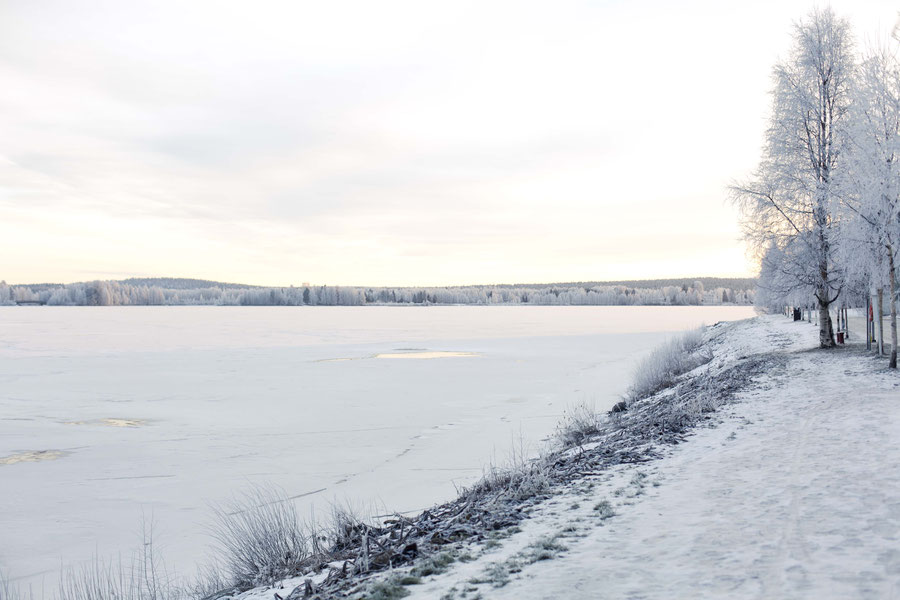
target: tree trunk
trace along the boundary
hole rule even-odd
[[[829,348],[835,346],[832,323],[827,304],[820,303],[818,313],[820,340],[820,348]]]
[[[824,227],[825,219],[822,217],[819,236],[824,258],[826,257],[819,265],[819,279],[815,296],[818,303],[818,322],[820,342],[820,348],[832,348],[836,346],[830,314],[829,307],[832,301],[828,299],[829,292],[828,277],[828,265],[827,261],[828,251],[828,245],[824,235]]]
[[[867,352],[871,350],[872,335],[871,328],[871,324],[869,316],[870,315],[871,299],[871,294],[867,292],[866,297],[866,306],[865,319],[866,330],[865,334],[866,340],[866,346]]]
[[[816,295],[818,301],[817,322],[819,328],[820,348],[831,348],[836,346],[834,336],[831,317],[830,318],[829,303],[827,300],[828,287],[823,286]]]
[[[890,324],[891,330],[891,352],[889,364],[889,368],[893,369],[897,369],[897,346],[898,342],[897,337],[897,288],[896,273],[892,248],[888,245],[888,263],[890,271],[889,276],[890,288],[890,298],[891,320]]]
[[[875,316],[877,320],[878,335],[877,346],[877,351],[879,356],[885,355],[884,346],[883,310],[883,288],[877,288],[877,307]]]

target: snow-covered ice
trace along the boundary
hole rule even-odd
[[[612,405],[626,386],[634,364],[673,331],[751,315],[750,307],[339,307],[335,308],[231,307],[0,308],[0,567],[24,584],[55,586],[60,562],[131,550],[138,542],[142,515],[154,517],[157,546],[166,560],[187,571],[205,554],[207,503],[221,500],[251,483],[275,483],[296,499],[302,515],[347,498],[400,511],[417,510],[454,496],[456,486],[472,481],[490,459],[503,461],[516,436],[536,442],[552,431],[565,406],[587,400],[601,409]]]
[[[662,459],[641,466],[622,466],[580,483],[540,506],[517,534],[481,556],[411,589],[413,599],[484,597],[489,599],[700,598],[900,598],[900,378],[857,346],[830,351],[817,351],[817,327],[772,316],[729,325],[726,344],[718,349],[717,360],[772,350],[791,353],[786,369],[767,375],[717,414],[721,421],[716,427],[699,429]],[[550,560],[523,560],[538,541],[555,536],[567,549]],[[602,502],[609,502],[616,515],[596,509]]]

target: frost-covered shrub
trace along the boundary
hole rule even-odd
[[[626,398],[631,401],[648,397],[661,390],[674,384],[678,376],[708,362],[712,358],[709,353],[701,351],[703,336],[703,329],[699,328],[685,333],[673,339],[652,351],[650,355],[639,364],[634,374],[633,381],[626,394]]]
[[[462,490],[461,497],[476,499],[491,495],[497,495],[516,502],[527,500],[547,493],[552,483],[552,468],[548,454],[531,460],[521,439],[517,448],[514,446],[506,466],[491,465],[485,469],[481,478],[471,486]]]
[[[510,500],[517,501],[524,501],[546,493],[550,487],[551,483],[550,466],[543,461],[537,460],[526,463],[518,464],[506,467],[499,467],[492,465],[487,469],[480,480],[464,491],[464,495],[479,497],[491,494],[498,494]]]
[[[223,505],[213,507],[214,521],[211,527],[211,533],[217,544],[218,561],[231,579],[240,584],[272,584],[276,580],[293,574],[303,567],[309,556],[309,540],[305,527],[298,517],[293,502],[281,491],[272,487],[257,487],[234,497]]]
[[[593,407],[585,403],[581,403],[566,410],[561,421],[557,426],[554,438],[563,448],[567,448],[581,445],[588,439],[600,431],[601,425],[601,416]]]
[[[312,537],[316,546],[315,551],[337,553],[359,544],[366,531],[366,524],[357,511],[349,505],[343,505],[334,504],[332,508],[331,520],[326,528]]]
[[[525,446],[524,440],[520,438],[518,445],[514,445],[506,465],[498,466],[493,463],[485,469],[480,479],[471,486],[462,490],[460,496],[470,501],[482,499],[487,496],[499,496],[506,500],[518,502],[541,496],[547,493],[552,484],[553,472],[550,455],[545,454],[533,459],[528,458],[529,454]]]

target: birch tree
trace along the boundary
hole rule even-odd
[[[897,368],[897,272],[900,265],[900,144],[900,64],[896,47],[884,46],[869,53],[861,63],[853,103],[850,153],[848,163],[846,192],[841,195],[842,204],[848,214],[842,226],[842,237],[849,250],[844,253],[848,264],[866,272],[879,289],[887,286],[890,311],[891,347],[890,368]]]
[[[798,288],[811,289],[819,311],[820,347],[832,347],[835,343],[828,307],[840,294],[840,274],[835,261],[834,173],[839,167],[845,143],[844,127],[848,116],[851,82],[854,70],[852,37],[849,23],[827,8],[815,10],[795,25],[793,45],[789,58],[775,67],[773,75],[772,110],[762,160],[751,180],[731,186],[732,198],[741,209],[746,238],[762,252],[774,244],[792,258],[780,266]]]

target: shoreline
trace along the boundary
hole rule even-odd
[[[746,413],[776,401],[776,394],[790,386],[798,363],[808,372],[808,362],[829,361],[832,372],[849,365],[855,377],[868,377],[900,398],[900,382],[895,374],[880,372],[875,357],[860,350],[860,342],[836,350],[816,351],[816,329],[805,322],[795,323],[775,314],[704,327],[701,343],[684,345],[688,369],[649,395],[630,397],[625,411],[599,415],[574,408],[560,424],[550,451],[531,461],[521,456],[511,465],[489,467],[484,477],[452,500],[419,513],[383,515],[373,522],[346,512],[337,516],[344,533],[336,535],[338,522],[319,529],[325,537],[290,573],[268,574],[266,586],[259,578],[194,596],[182,589],[161,599],[190,598],[245,600],[297,600],[301,598],[397,598],[412,594],[414,598],[504,598],[594,597],[598,589],[583,580],[574,595],[558,581],[556,570],[572,570],[572,561],[578,560],[577,571],[605,570],[607,577],[618,558],[583,550],[588,543],[619,547],[636,541],[635,531],[647,536],[642,518],[652,522],[654,514],[638,518],[642,505],[675,489],[669,482],[693,476],[690,462],[671,467],[680,455],[693,453],[695,461],[715,460],[742,430],[755,428]],[[677,502],[658,500],[659,515],[668,510],[671,521],[677,522],[692,510],[683,490]],[[632,596],[667,598],[652,591],[661,584],[645,572],[640,581],[630,583]],[[702,533],[707,524],[701,520],[680,531],[685,540]],[[654,556],[645,539],[643,560],[658,561],[666,557]],[[702,453],[695,448],[710,436],[719,438]],[[726,438],[722,429],[727,423],[738,423]],[[693,556],[693,566],[701,566],[706,558]],[[636,564],[615,567],[630,573]],[[688,585],[684,593],[704,595]],[[623,591],[619,596],[607,590],[611,597],[632,597]],[[748,492],[734,487],[727,494]]]
[[[397,587],[397,578],[420,579],[417,564],[438,558],[447,563],[439,571],[456,562],[478,562],[480,556],[472,558],[474,552],[483,554],[499,544],[498,540],[515,537],[532,512],[587,481],[630,466],[650,463],[666,456],[669,449],[690,437],[694,428],[716,419],[716,409],[726,404],[753,379],[773,369],[784,368],[778,353],[764,352],[738,357],[722,340],[734,326],[748,321],[721,323],[705,329],[703,343],[695,352],[715,350],[707,360],[654,395],[629,402],[628,410],[603,416],[592,422],[571,423],[568,433],[558,432],[557,448],[537,460],[492,472],[454,500],[411,518],[397,518],[393,527],[372,529],[368,534],[383,539],[378,545],[388,548],[395,537],[403,544],[385,553],[391,575],[374,575],[383,585]],[[229,594],[213,596],[219,598],[231,597],[242,600],[262,599],[273,593],[295,597],[364,597],[372,592],[372,577],[365,568],[356,574],[347,574],[348,563],[355,569],[364,554],[361,550],[355,558],[343,560],[340,577],[332,564],[326,572],[308,573],[279,583],[275,592],[272,588],[256,589],[236,595]],[[415,544],[417,557],[405,556],[402,549],[411,543]],[[395,530],[397,526],[414,532],[398,539]],[[452,523],[465,522],[467,527],[453,530]],[[402,587],[416,593],[415,583]]]
[[[500,527],[485,527],[461,540],[425,548],[425,556],[367,577],[349,578],[338,587],[312,576],[289,579],[274,587],[258,588],[232,597],[242,600],[270,600],[272,593],[292,597],[414,598],[591,598],[602,592],[611,597],[667,598],[674,596],[757,597],[761,595],[827,597],[865,596],[870,582],[876,580],[894,590],[900,589],[900,577],[891,565],[900,566],[900,557],[888,558],[884,573],[836,571],[816,572],[815,563],[848,558],[838,546],[807,557],[785,562],[783,573],[770,566],[754,575],[753,564],[770,560],[768,545],[778,546],[779,529],[754,531],[759,540],[750,540],[755,523],[742,519],[740,510],[732,514],[733,521],[723,523],[715,512],[696,515],[693,506],[709,504],[709,499],[679,485],[679,479],[694,479],[697,487],[720,485],[693,464],[711,462],[723,477],[739,478],[729,486],[719,487],[711,507],[728,512],[727,502],[739,497],[762,517],[812,529],[829,515],[791,521],[797,494],[828,502],[815,482],[798,489],[789,477],[786,483],[795,497],[774,495],[765,486],[769,474],[774,481],[780,468],[777,462],[755,464],[762,473],[748,479],[759,487],[741,489],[742,464],[728,464],[746,437],[776,437],[782,443],[753,449],[757,452],[797,452],[779,429],[765,424],[786,412],[781,395],[792,399],[808,395],[795,372],[816,379],[824,360],[829,368],[846,363],[856,377],[866,378],[883,397],[900,397],[900,381],[855,344],[834,351],[815,350],[815,329],[771,315],[706,328],[703,347],[715,350],[711,361],[682,376],[675,385],[629,408],[635,425],[652,417],[625,446],[611,447],[609,443],[629,437],[608,429],[588,435],[580,444],[554,453],[550,461],[558,470],[579,466],[528,499],[502,499],[502,495],[484,495],[496,514],[515,515]],[[685,417],[677,411],[659,411],[662,404],[676,405],[679,399],[688,401],[700,416],[674,428],[658,427],[659,415]],[[665,566],[671,560],[653,544],[687,549],[674,570]],[[887,532],[900,527],[899,509],[882,517]],[[757,504],[783,501],[788,505],[783,513]],[[795,427],[799,415],[783,414],[783,428]],[[736,567],[734,561],[749,563],[745,574],[726,575]],[[730,536],[733,546],[715,547],[714,539]],[[871,552],[861,562],[884,563],[877,552]],[[887,405],[893,423],[900,424],[900,412]],[[900,466],[900,450],[883,467]],[[473,501],[465,495],[441,509]],[[693,549],[691,541],[712,535],[712,539]],[[790,545],[780,547],[776,555],[790,554]],[[900,480],[892,478],[893,491],[900,492]],[[816,447],[808,448],[810,460],[816,460]],[[841,411],[845,400],[838,398],[836,410]],[[849,540],[858,537],[850,525]],[[649,502],[661,515],[650,514]],[[809,589],[819,589],[819,595],[804,593]],[[648,568],[672,578],[669,582]],[[810,478],[828,474],[810,472]]]
[[[57,586],[55,574],[30,576],[63,565],[81,564],[96,554],[105,559],[135,548],[142,506],[155,515],[162,557],[189,580],[195,562],[204,558],[209,537],[201,527],[208,517],[207,501],[220,502],[248,486],[273,480],[291,496],[327,487],[330,491],[294,502],[301,517],[329,518],[331,504],[349,500],[369,514],[424,508],[455,496],[456,486],[471,484],[494,455],[502,461],[521,431],[530,446],[551,433],[564,409],[587,398],[603,410],[616,403],[638,358],[673,333],[656,328],[682,329],[721,319],[742,318],[752,311],[737,308],[719,310],[700,307],[686,311],[660,308],[513,311],[454,308],[414,311],[356,312],[356,320],[343,310],[306,312],[311,318],[284,320],[282,311],[248,311],[246,320],[221,322],[222,311],[206,311],[206,320],[159,308],[153,327],[132,311],[84,311],[84,318],[74,322],[69,311],[15,312],[35,317],[8,330],[6,354],[20,356],[6,362],[7,395],[15,399],[6,416],[30,420],[5,420],[4,456],[24,450],[78,448],[64,460],[2,467],[17,495],[6,499],[8,529],[1,567],[23,587]],[[368,355],[403,348],[478,351],[486,355],[477,359],[316,363],[317,359]],[[146,427],[116,428],[102,425],[107,417],[146,420]],[[176,477],[129,482],[111,479],[165,474]],[[61,485],[70,492],[64,506],[51,491]],[[236,345],[168,351],[184,342],[197,346]],[[58,315],[53,323],[35,323],[39,314]],[[77,530],[84,521],[112,526]],[[314,335],[298,339],[297,333],[311,328]],[[45,515],[67,518],[56,526]],[[77,483],[83,478],[103,477],[104,481]],[[436,336],[439,342],[419,342],[425,336]],[[359,428],[380,428],[367,433],[351,433]],[[334,315],[324,323],[317,315]]]

